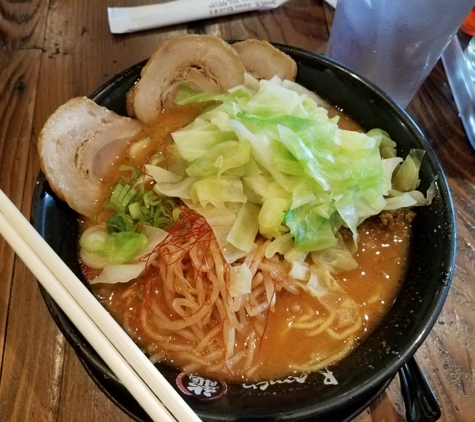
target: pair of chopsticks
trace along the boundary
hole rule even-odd
[[[0,233],[5,239],[63,311],[147,413],[153,421],[166,422],[200,422],[200,419],[157,369],[84,285],[38,233],[4,193],[0,189]]]

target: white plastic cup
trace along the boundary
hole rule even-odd
[[[339,0],[336,9],[327,51],[327,56],[365,77],[377,85],[402,107],[406,107],[432,69],[474,5],[475,0]]]

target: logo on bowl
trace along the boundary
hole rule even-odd
[[[196,375],[188,375],[184,373],[180,373],[176,379],[176,383],[179,389],[186,395],[195,397],[204,400],[213,400],[218,398],[227,393],[228,387],[225,382],[206,378]],[[302,384],[306,381],[308,374],[302,374],[298,376],[289,376],[284,379],[264,381],[251,384],[240,384],[245,389],[259,389],[263,391],[270,386],[278,384],[288,384],[296,382]],[[324,376],[323,384],[327,385],[337,385],[338,383],[332,372],[327,369],[318,372]]]
[[[254,384],[242,384],[242,387],[246,389],[250,388],[255,389],[265,390],[270,386],[277,384],[281,384],[292,383],[296,382],[299,383],[304,383],[307,378],[308,374],[303,374],[299,376],[288,376],[288,377],[284,379],[276,380],[262,381]]]
[[[299,376],[289,376],[285,379],[264,381],[252,384],[242,384],[242,387],[246,389],[259,389],[264,391],[270,386],[277,384],[284,384],[297,382],[303,384],[306,380],[309,374],[302,374]],[[337,385],[338,383],[332,372],[327,369],[323,371],[317,371],[325,377],[323,383],[326,385]]]
[[[227,393],[227,384],[224,382],[205,378],[195,375],[188,375],[184,373],[180,373],[176,379],[176,383],[178,387],[184,394],[198,398],[202,400],[213,400],[218,398]]]

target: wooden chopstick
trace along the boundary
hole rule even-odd
[[[199,422],[200,419],[111,316],[94,297],[91,293],[31,225],[4,193],[0,189],[0,233],[78,329],[154,421],[167,422]]]

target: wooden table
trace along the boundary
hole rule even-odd
[[[321,53],[325,52],[334,10],[321,0],[293,0],[275,11],[245,14],[213,19],[128,35],[111,35],[108,28],[106,7],[153,3],[158,0],[89,0],[0,0],[0,187],[28,217],[32,194],[39,168],[36,146],[38,134],[47,117],[70,97],[88,95],[118,72],[148,57],[165,38],[182,33],[209,33],[227,39],[257,38],[290,45]],[[443,421],[473,421],[475,417],[475,176],[475,150],[471,148],[459,118],[443,67],[439,62],[407,110],[428,138],[446,173],[453,194],[458,226],[458,254],[452,287],[444,308],[432,332],[416,354],[441,405]],[[0,237],[0,421],[131,421],[129,417],[107,399],[88,376],[48,313],[34,278],[8,245]],[[381,398],[355,420],[360,421],[404,420],[404,410],[396,378]]]

